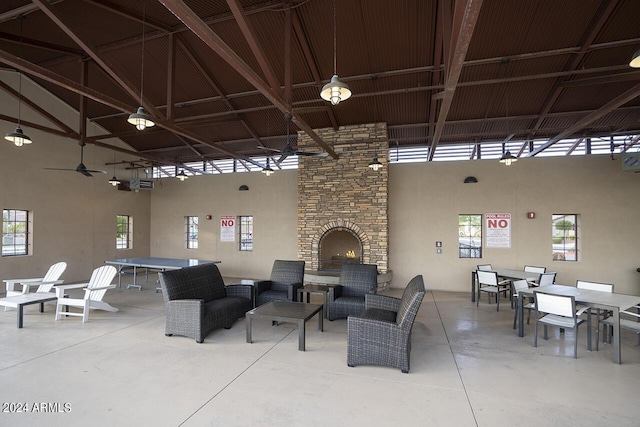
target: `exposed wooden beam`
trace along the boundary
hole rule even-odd
[[[292,114],[294,122],[304,131],[321,147],[337,160],[338,156],[333,149],[320,138],[306,122],[293,114],[291,106],[282,99],[279,94],[274,92],[255,72],[192,10],[181,0],[158,0],[169,10],[194,32],[197,36],[240,74],[244,78],[257,89],[273,104],[284,113],[288,113]]]
[[[78,140],[80,136],[75,132],[67,132],[57,129],[42,125],[34,122],[26,121],[22,118],[20,120],[21,127],[37,129],[38,130],[52,134],[67,138]],[[18,118],[2,114],[0,114],[0,119],[10,123],[17,123]],[[24,95],[23,100],[24,102]]]
[[[452,54],[451,65],[447,73],[445,84],[445,93],[439,113],[433,138],[428,156],[428,161],[432,160],[437,146],[441,137],[452,102],[464,62],[465,57],[470,44],[482,4],[482,0],[467,0],[461,22],[458,28],[455,29],[457,43]]]
[[[21,102],[28,106],[39,114],[43,117],[57,126],[66,134],[71,134],[75,136],[75,137],[79,137],[79,134],[73,129],[67,125],[62,121],[56,117],[50,112],[28,98],[23,94],[21,94],[17,91],[2,81],[0,81],[0,87],[9,94],[17,99],[21,99]]]
[[[227,0],[227,3],[241,31],[260,67],[264,75],[272,90],[277,94],[280,90],[280,84],[271,65],[267,59],[264,50],[260,44],[259,39],[256,35],[254,29],[251,24],[247,19],[242,6],[239,0]]]
[[[145,25],[165,33],[172,33],[172,28],[148,17],[143,18],[137,11],[123,7],[107,0],[81,0],[94,6],[141,24],[144,22]]]
[[[534,156],[543,151],[547,148],[559,141],[565,138],[570,137],[586,126],[615,110],[626,103],[640,96],[640,83],[631,89],[615,98],[597,110],[593,112],[581,120],[575,123],[571,126],[551,139],[547,142],[530,153],[530,156]]]
[[[13,34],[2,32],[0,32],[0,39],[36,48],[78,57],[82,57],[86,54],[81,50],[58,45],[39,40],[23,37]]]
[[[176,48],[175,43],[175,38],[174,34],[169,34],[168,39],[167,69],[166,94],[167,101],[166,104],[166,117],[169,122],[174,123],[174,103],[175,81],[175,66],[176,62],[175,53]]]

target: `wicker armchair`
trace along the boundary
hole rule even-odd
[[[170,336],[175,334],[194,338],[198,343],[202,343],[207,335],[213,330],[222,327],[229,329],[236,320],[244,316],[246,312],[253,308],[253,285],[233,285],[225,287],[223,279],[217,267],[214,263],[158,273],[165,303],[166,317],[165,335]]]
[[[257,282],[256,287],[256,305],[258,306],[274,300],[281,300],[296,301],[297,297],[297,290],[303,286],[305,261],[275,260],[271,272],[270,280]]]
[[[340,276],[340,284],[329,289],[328,317],[330,321],[341,318],[345,318],[350,315],[358,315],[365,309],[365,294],[376,294],[377,290],[377,266],[373,264],[343,264]]]
[[[411,280],[405,289],[401,299],[379,295],[366,295],[365,311],[358,316],[348,316],[348,366],[353,367],[357,365],[372,365],[389,366],[399,368],[404,373],[408,373],[410,368],[411,331],[417,313],[425,294],[425,289],[422,276],[418,275]]]

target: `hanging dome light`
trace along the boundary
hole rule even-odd
[[[19,125],[14,132],[7,133],[5,136],[6,140],[14,143],[16,147],[20,147],[26,144],[31,144],[32,142],[31,138],[23,133],[23,131]]]
[[[184,180],[188,179],[188,177],[184,172],[184,170],[181,170],[177,175],[176,173],[176,178],[180,180],[180,181],[184,181]]]
[[[273,175],[274,171],[270,166],[269,158],[267,158],[266,161],[266,166],[262,169],[262,173],[263,173],[267,176]]]
[[[136,113],[130,114],[127,121],[141,131],[145,130],[147,127],[151,127],[155,125],[155,124],[152,118],[146,111],[143,106],[139,106]]]
[[[340,81],[338,75],[334,75],[331,79],[331,81],[324,86],[320,94],[323,99],[327,101],[330,101],[332,105],[337,105],[338,103],[347,99],[352,95],[350,88],[344,83]]]
[[[384,166],[383,165],[378,159],[376,155],[370,163],[369,163],[368,167],[375,171],[377,171]]]
[[[518,158],[512,155],[508,149],[502,156],[499,161],[507,166],[510,166],[513,162],[517,162]]]

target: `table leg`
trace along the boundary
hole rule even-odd
[[[475,279],[476,275],[475,271],[472,271],[471,274],[471,301],[474,302],[476,301],[475,290],[476,285],[475,283]]]
[[[247,343],[252,343],[252,316],[248,315],[246,315],[246,339]]]
[[[518,310],[517,314],[518,318],[518,334],[519,338],[524,336],[523,319],[523,311],[524,297],[522,292],[518,292],[518,306],[517,310]]]
[[[299,339],[299,351],[305,351],[305,321],[302,319],[298,321]]]
[[[22,304],[18,304],[17,311],[17,328],[22,328],[23,326],[23,317],[24,307]]]
[[[612,311],[613,315],[612,314],[613,320],[613,329],[614,351],[614,362],[621,365],[621,358],[620,335],[620,321],[619,310],[617,307],[613,307]]]
[[[323,317],[324,305],[323,307],[323,311],[322,309],[320,313],[318,313],[318,327],[320,332],[323,332],[323,323],[324,315]]]

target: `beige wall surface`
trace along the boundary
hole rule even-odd
[[[274,259],[297,259],[297,198],[296,194],[297,170],[276,171],[270,178],[259,172],[251,172],[191,177],[183,182],[173,178],[160,180],[151,194],[151,256],[221,260],[220,271],[226,277],[268,279]],[[220,242],[220,216],[254,216],[254,251],[239,251],[237,242]],[[199,236],[198,249],[186,249],[185,216],[199,216]],[[248,185],[249,191],[239,191],[240,185]],[[211,215],[212,220],[206,220],[206,215]],[[236,240],[238,231],[236,223]]]
[[[33,214],[31,255],[0,257],[0,279],[42,277],[50,265],[58,261],[65,261],[69,265],[62,277],[66,282],[87,281],[94,268],[103,265],[106,259],[149,255],[149,194],[119,191],[107,183],[113,174],[113,166],[104,166],[108,162],[113,162],[113,151],[89,144],[85,145],[84,162],[88,169],[106,170],[108,174],[95,174],[91,178],[72,171],[49,171],[45,167],[74,168],[80,163],[80,148],[77,140],[51,135],[23,125],[24,132],[32,138],[33,144],[17,147],[1,138],[0,143],[0,208],[28,210]],[[78,129],[78,114],[23,76],[23,93],[74,129]],[[115,246],[117,213],[131,215],[134,219],[134,249],[117,252]],[[0,90],[0,112],[17,118],[17,101]],[[56,127],[22,104],[22,120],[34,122],[50,127]],[[0,78],[17,89],[18,77],[16,73],[1,72]],[[0,131],[2,135],[15,129],[17,123],[0,121]],[[121,179],[132,172],[119,169],[115,171]],[[104,132],[89,125],[89,133]],[[118,154],[117,159],[122,160],[123,156]]]
[[[491,263],[495,267],[522,269],[525,264],[544,266],[558,273],[557,283],[574,284],[577,279],[614,283],[616,293],[640,294],[640,273],[635,271],[640,265],[640,229],[637,224],[640,207],[639,187],[640,175],[621,171],[620,160],[604,156],[577,156],[566,158],[523,158],[509,168],[493,160],[390,165],[390,265],[394,272],[393,287],[403,287],[414,274],[423,274],[427,288],[445,290],[468,291],[470,287],[470,273],[478,263]],[[484,214],[488,213],[510,213],[512,217],[512,244],[510,249],[483,248],[483,259],[458,259],[457,214]],[[551,254],[551,215],[579,214],[579,262],[553,261]],[[463,184],[466,176],[475,176],[479,183]],[[442,241],[443,254],[436,254],[435,241]],[[526,212],[536,212],[536,219],[527,219]]]
[[[491,263],[496,267],[521,268],[526,264],[540,265],[558,273],[558,283],[574,284],[577,279],[615,283],[617,293],[640,294],[640,260],[638,219],[640,175],[621,171],[620,160],[604,156],[522,159],[508,168],[494,160],[389,165],[389,266],[394,275],[392,286],[403,288],[414,274],[423,274],[428,288],[469,292],[470,273],[477,263]],[[20,149],[5,141],[0,144],[0,206],[4,209],[27,209],[33,212],[33,241],[32,256],[0,258],[0,279],[40,276],[53,263],[62,259],[70,264],[63,278],[69,282],[88,279],[92,269],[112,258],[155,256],[222,260],[221,271],[226,277],[267,278],[274,259],[297,259],[297,170],[279,171],[269,178],[258,172],[192,177],[184,183],[172,178],[157,180],[154,191],[122,192],[106,184],[112,173],[113,151],[86,144],[85,163],[89,168],[104,169],[109,173],[88,178],[74,172],[48,171],[44,167],[75,167],[80,161],[77,141],[22,127],[35,142]],[[464,213],[510,213],[512,217],[512,244],[510,249],[484,249],[482,259],[458,259],[457,217]],[[572,213],[579,214],[579,262],[563,262],[551,260],[551,214]],[[239,252],[236,243],[220,242],[220,219],[222,215],[254,215],[254,251]],[[76,130],[78,126],[78,114],[25,78],[22,91]],[[115,250],[115,218],[118,213],[134,216],[134,249],[124,251]],[[200,223],[200,248],[185,250],[185,216],[198,215]],[[17,117],[16,100],[0,91],[0,113]],[[53,126],[23,105],[22,119]],[[17,88],[17,74],[0,71],[0,78]],[[118,168],[118,178],[131,179],[136,173]],[[4,133],[15,130],[15,123],[0,121]],[[479,183],[463,184],[466,176],[475,176]],[[436,254],[435,241],[443,242],[443,254]],[[525,218],[528,211],[536,212],[536,219]],[[242,184],[249,186],[249,191],[237,191]],[[90,134],[104,131],[90,126]]]

